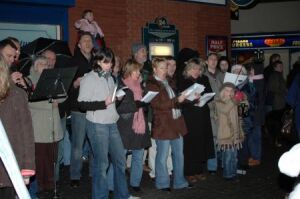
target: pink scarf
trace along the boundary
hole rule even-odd
[[[143,110],[142,108],[139,108],[137,112],[134,113],[132,128],[136,134],[144,134],[146,129],[145,124],[145,122]],[[142,98],[142,91],[141,87],[140,82],[139,80],[134,80],[130,77],[123,79],[124,84],[133,92],[134,96],[134,100],[141,100]]]

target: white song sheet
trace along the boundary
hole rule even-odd
[[[206,93],[200,97],[200,102],[197,104],[196,105],[200,107],[204,106],[211,98],[215,96],[215,93]]]
[[[149,103],[159,92],[150,91],[148,92],[147,93],[141,100],[142,102]]]
[[[195,95],[196,93],[200,94],[204,91],[205,87],[205,86],[202,85],[197,83],[194,83],[193,85],[188,88],[184,91],[181,93],[184,93],[187,97],[188,100],[193,101],[195,99]]]

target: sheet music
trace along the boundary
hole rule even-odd
[[[239,75],[231,73],[226,72],[223,83],[228,82],[232,83],[236,86],[238,86],[242,84],[247,78],[247,76],[243,75]]]
[[[0,156],[3,163],[11,180],[14,187],[18,196],[18,198],[23,199],[31,199],[31,198],[26,187],[22,176],[21,175],[19,167],[7,136],[4,128],[0,119]]]
[[[195,93],[198,93],[199,94],[203,92],[205,88],[203,85],[196,83],[193,84],[193,85],[188,88],[184,91],[181,93],[185,93],[185,95],[189,97],[185,98],[191,101],[193,101],[195,98]]]
[[[200,102],[197,104],[195,105],[201,107],[205,105],[211,98],[215,96],[215,93],[206,93],[200,97]]]
[[[141,100],[143,102],[148,103],[160,92],[149,91]]]
[[[124,89],[120,89],[116,91],[116,97],[119,97],[117,98],[124,96],[126,93],[122,90]]]
[[[113,94],[112,97],[112,102],[116,101],[115,100],[117,88],[117,84],[114,88]]]

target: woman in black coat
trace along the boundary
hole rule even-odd
[[[118,127],[125,150],[132,150],[132,156],[130,176],[130,184],[132,188],[136,191],[140,191],[140,184],[142,176],[143,170],[143,164],[144,148],[151,147],[150,135],[148,129],[146,117],[144,114],[143,109],[147,104],[140,101],[142,96],[143,92],[140,82],[140,73],[141,65],[136,62],[132,60],[128,60],[123,69],[123,78],[120,83],[120,87],[127,87],[129,88],[123,89],[126,94],[117,106],[117,112],[119,113],[120,117],[117,123]]]
[[[210,112],[207,103],[201,107],[198,106],[200,96],[193,101],[186,100],[182,107],[182,111],[188,131],[188,134],[184,136],[184,172],[190,182],[195,182],[198,180],[203,180],[206,178],[203,174],[203,164],[209,159],[214,157],[214,151],[212,130],[210,118]],[[182,92],[191,86],[195,83],[202,84],[205,88],[201,95],[212,92],[208,77],[202,74],[204,69],[205,63],[204,61],[198,58],[191,58],[187,63],[183,73],[184,78],[179,86],[179,91]]]

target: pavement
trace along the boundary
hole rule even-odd
[[[221,170],[215,175],[206,174],[206,180],[201,181],[196,183],[192,189],[177,190],[173,190],[169,193],[168,193],[155,189],[154,183],[146,172],[144,172],[141,187],[142,191],[138,193],[132,193],[132,195],[139,196],[143,199],[283,199],[287,191],[290,191],[293,186],[293,180],[281,174],[278,169],[277,163],[280,156],[284,151],[288,150],[289,146],[276,147],[268,141],[264,140],[263,144],[262,165],[248,169],[246,175],[239,175],[239,182],[231,182],[223,180]],[[69,167],[65,166],[61,167],[61,179],[58,185],[58,192],[61,199],[91,199],[91,179],[88,173],[88,163],[84,163],[83,172],[83,176],[80,182],[80,186],[77,188],[71,188],[69,178]],[[49,193],[42,193],[38,199],[48,199],[53,198]]]

